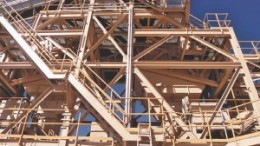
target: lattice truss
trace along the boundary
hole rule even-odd
[[[190,0],[184,0],[47,0],[27,0],[17,1],[1,1],[0,32],[0,133],[0,145],[36,145],[63,146],[78,145],[82,146],[97,145],[157,146],[178,145],[252,145],[260,143],[259,121],[260,107],[258,92],[259,74],[259,42],[255,41],[239,43],[226,14],[206,14],[205,19],[201,20],[190,14]]]

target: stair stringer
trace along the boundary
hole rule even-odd
[[[32,48],[22,37],[14,28],[8,21],[4,16],[0,16],[0,22],[2,26],[6,29],[13,38],[19,45],[26,54],[32,61],[41,72],[49,79],[63,79],[65,78],[65,74],[54,74],[51,70],[38,55],[34,52]]]
[[[131,134],[130,133],[112,114],[108,112],[106,108],[98,101],[92,93],[83,86],[73,74],[69,74],[68,77],[69,82],[74,86],[76,90],[80,93],[89,104],[93,105],[94,108],[113,129],[126,141],[137,141],[139,136]],[[9,33],[19,45],[21,48],[29,58],[44,75],[49,79],[65,79],[66,75],[64,74],[54,74],[52,71],[46,64],[37,54],[38,53],[34,52],[32,48],[13,27],[4,16],[0,16],[0,23]]]
[[[113,116],[112,117],[112,113],[109,113],[107,110],[91,92],[85,88],[71,72],[68,76],[68,80],[74,88],[78,91],[87,102],[92,105],[92,106],[103,118],[125,141],[136,141],[138,140],[138,136],[136,135],[130,134],[124,126]]]

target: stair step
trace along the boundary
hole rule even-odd
[[[120,100],[111,100],[115,103],[122,103],[122,101]],[[105,100],[105,103],[110,103],[110,100]]]
[[[150,144],[140,144],[137,146],[153,146]]]
[[[139,134],[140,137],[150,137],[150,134]]]

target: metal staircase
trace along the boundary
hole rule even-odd
[[[15,11],[15,9],[6,2],[2,7],[13,21],[13,27],[4,16],[0,16],[0,21],[1,25],[5,28],[21,47],[22,49],[29,58],[45,76],[49,79],[65,79],[66,72],[69,71],[68,80],[73,87],[81,94],[83,98],[83,102],[86,106],[90,106],[100,115],[99,119],[106,121],[109,127],[110,127],[126,141],[135,141],[139,138],[135,135],[130,134],[124,126],[124,120],[122,115],[124,115],[124,111],[118,103],[114,102],[113,98],[107,95],[95,82],[91,76],[95,75],[95,78],[98,78],[101,82],[105,83],[102,79],[98,77],[92,69],[82,63],[83,64],[79,70],[79,75],[75,76],[73,69],[76,69],[76,64],[73,60],[69,59],[56,59],[41,42],[45,41],[45,38],[40,37],[26,21],[24,21],[20,15]],[[9,11],[7,11],[11,9],[18,16],[14,17]],[[18,30],[27,35],[22,36],[15,30]],[[120,98],[112,88],[109,89]],[[66,69],[65,64],[70,64]]]

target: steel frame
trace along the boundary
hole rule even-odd
[[[207,13],[203,21],[190,14],[190,0],[185,0],[172,4],[166,0],[138,0],[134,1],[118,0],[91,0],[87,1],[75,0],[50,1],[42,2],[32,0],[33,5],[3,1],[1,9],[2,13],[0,17],[0,62],[0,145],[30,145],[34,143],[38,145],[128,145],[138,145],[146,142],[150,145],[225,145],[229,146],[243,143],[252,144],[259,144],[260,105],[259,100],[259,50],[260,46],[258,41],[244,42],[239,43],[228,19],[227,14]],[[147,135],[140,135],[141,131],[138,125],[147,123]]]

